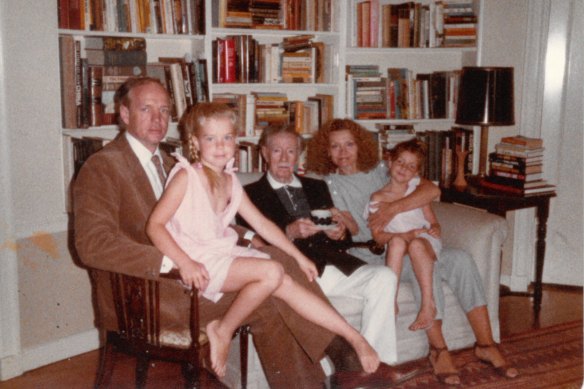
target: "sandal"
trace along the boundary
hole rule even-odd
[[[440,383],[447,385],[453,386],[457,386],[461,384],[459,372],[458,371],[437,373],[436,370],[436,366],[440,357],[444,352],[448,353],[447,347],[442,347],[440,348],[430,345],[430,351],[428,357],[429,361],[432,366],[434,376],[438,379]],[[452,382],[451,378],[454,378],[456,382]],[[434,358],[432,357],[434,353]]]
[[[482,362],[491,366],[498,375],[507,378],[511,379],[515,378],[519,376],[519,372],[515,367],[511,366],[506,363],[500,366],[495,366],[492,361],[488,360],[489,359],[482,358],[477,355],[477,350],[485,350],[493,347],[498,350],[498,344],[493,342],[494,343],[484,345],[478,344],[480,343],[475,343],[474,348],[474,353],[477,358]]]

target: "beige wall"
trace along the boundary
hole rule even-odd
[[[21,321],[21,346],[26,349],[48,343],[93,329],[94,319],[89,278],[87,272],[76,265],[72,260],[68,249],[66,232],[52,234],[39,233],[17,242],[18,250],[19,293]]]

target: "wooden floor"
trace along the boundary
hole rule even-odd
[[[582,288],[568,288],[549,285],[545,285],[541,312],[539,322],[534,319],[531,304],[531,298],[515,296],[505,296],[500,299],[500,311],[501,335],[505,337],[511,334],[523,332],[532,328],[545,327],[564,322],[582,320],[583,297]],[[98,352],[94,351],[28,372],[19,377],[0,383],[0,389],[25,389],[72,388],[87,389],[92,388],[98,361]],[[167,363],[156,363],[149,370],[148,388],[182,388],[182,383],[180,370],[176,365]],[[113,379],[113,388],[133,388],[133,361],[130,357],[120,356]],[[210,378],[207,378],[205,387],[216,389],[224,386]]]

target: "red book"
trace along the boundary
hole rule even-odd
[[[236,68],[236,61],[235,42],[235,38],[228,38],[224,40],[225,45],[223,53],[224,57],[225,69],[225,78],[223,82],[228,83],[232,83],[237,81]]]

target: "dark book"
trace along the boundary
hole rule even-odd
[[[73,146],[73,156],[74,172],[73,179],[75,179],[85,161],[92,155],[97,152],[103,147],[105,140],[100,138],[86,137],[81,138],[70,138]]]
[[[84,38],[84,45],[86,50],[90,49],[95,50],[131,51],[145,51],[147,44],[145,38],[135,37],[109,36],[89,36]]]
[[[102,92],[102,87],[103,67],[88,65],[89,91],[89,125],[94,127],[103,125],[103,115]]]
[[[143,50],[103,50],[85,49],[86,57],[90,65],[111,66],[145,66],[147,62],[147,53]]]
[[[61,99],[62,124],[63,128],[73,129],[78,127],[77,119],[76,96],[76,79],[75,60],[76,56],[75,51],[75,41],[73,37],[69,35],[61,35],[59,38],[60,64]]]

